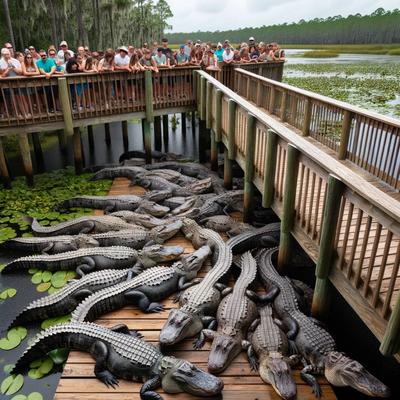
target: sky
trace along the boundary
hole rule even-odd
[[[388,9],[400,8],[400,0],[364,0],[360,1],[342,0],[237,0],[167,0],[175,16],[168,21],[173,27],[171,32],[182,32],[226,30],[245,27],[256,27],[286,22],[296,22],[302,19],[324,18],[329,16],[340,15],[345,16],[358,13],[368,14],[380,7]]]

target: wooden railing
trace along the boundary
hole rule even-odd
[[[245,172],[245,217],[251,215],[253,184],[263,195],[263,206],[273,208],[281,218],[281,236],[278,265],[283,269],[289,260],[292,234],[317,264],[316,274],[317,281],[313,306],[313,313],[319,316],[325,312],[328,306],[329,280],[334,285],[382,343],[381,350],[384,354],[393,354],[400,350],[398,338],[400,334],[400,298],[399,294],[400,280],[399,266],[400,256],[400,203],[394,200],[336,158],[328,154],[321,148],[295,132],[289,127],[201,71],[199,75],[199,114],[211,129],[211,139],[225,143],[225,183],[230,187],[231,171],[231,160],[236,160]],[[245,80],[246,74],[241,72],[242,79],[237,90],[242,95],[245,87],[251,100],[258,96],[260,100],[265,98],[264,86],[257,91],[253,86],[254,79]],[[274,85],[266,80],[267,90]],[[300,102],[299,96],[296,101],[297,107]]]
[[[346,159],[350,161],[389,185],[396,190],[400,190],[400,160],[399,156],[400,146],[400,120],[388,117],[324,96],[265,78],[242,69],[235,69],[236,92],[258,106],[263,108],[284,122],[294,127],[298,133],[304,136],[310,136],[334,151],[339,159]]]

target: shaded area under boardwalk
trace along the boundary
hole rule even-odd
[[[55,395],[55,400],[126,400],[139,399],[140,384],[121,380],[118,389],[107,389],[105,385],[95,378],[93,371],[95,363],[89,354],[81,352],[73,351],[70,355]],[[221,376],[225,384],[223,398],[229,400],[261,400],[280,399],[270,385],[264,384],[258,374],[250,370],[244,351]],[[159,332],[166,320],[170,309],[176,307],[171,297],[162,302],[165,306],[165,311],[155,314],[145,314],[136,307],[130,306],[104,315],[96,322],[104,326],[110,327],[122,323],[127,324],[130,329],[137,329],[143,334],[145,339],[156,344],[159,336]],[[201,368],[206,369],[210,346],[210,342],[207,342],[202,350],[196,352],[192,348],[193,339],[187,339],[172,348],[170,354],[193,362]],[[130,181],[125,178],[118,178],[114,180],[109,195],[138,194],[145,192],[143,188],[136,186],[129,186]],[[300,377],[300,369],[295,369],[294,374],[297,385],[297,398],[304,400],[314,400],[315,398],[310,387],[303,382]],[[180,234],[165,243],[171,245],[182,245],[185,249],[185,253],[189,253],[194,250],[190,242]],[[336,399],[335,394],[325,378],[319,378],[323,394],[322,399]],[[183,393],[178,395],[172,394],[163,394],[165,399],[180,399],[195,400],[197,397]],[[203,277],[210,266],[209,262],[202,269],[199,276]],[[101,214],[98,210],[96,213]]]

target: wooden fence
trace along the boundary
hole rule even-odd
[[[246,89],[246,97],[261,104],[261,100],[270,104],[272,85],[269,80],[259,79],[258,91],[253,79],[244,80],[249,74],[241,71],[238,75],[242,76],[235,93],[201,70],[198,74],[199,110],[200,116],[211,129],[211,139],[225,143],[225,183],[230,186],[232,160],[236,160],[245,172],[245,217],[250,218],[253,186],[259,190],[263,197],[263,206],[272,208],[282,218],[279,265],[283,269],[289,260],[292,236],[296,238],[317,265],[316,274],[317,278],[313,309],[315,315],[320,316],[327,311],[329,300],[329,281],[333,284],[381,342],[381,351],[385,354],[396,354],[400,349],[400,276],[399,272],[400,252],[400,203],[356,173],[343,163],[327,153],[308,138],[300,135],[292,129],[239,95]],[[279,97],[275,91],[276,104],[271,101],[271,109],[276,111]],[[296,107],[306,102],[297,97]],[[289,106],[294,103],[287,98]]]
[[[334,151],[338,159],[350,161],[389,185],[398,192],[400,188],[400,120],[388,117],[339,101],[260,76],[242,69],[236,69],[234,82],[236,83],[234,89],[237,93],[294,128],[299,134],[312,137]]]

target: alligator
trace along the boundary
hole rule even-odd
[[[143,228],[151,229],[155,227],[172,223],[180,220],[176,217],[172,218],[162,219],[154,217],[153,216],[135,212],[131,211],[120,211],[109,214],[115,216],[123,220],[128,223],[136,224],[145,227]]]
[[[82,276],[92,271],[104,269],[119,269],[134,266],[147,268],[157,264],[158,260],[165,261],[175,259],[183,253],[184,249],[179,246],[156,246],[143,247],[143,250],[135,250],[128,247],[118,246],[90,248],[77,250],[53,255],[37,255],[22,257],[16,259],[5,266],[1,273],[6,273],[15,272],[24,269],[39,267],[42,269],[53,271],[60,270],[68,270],[75,269],[78,275]]]
[[[297,360],[296,356],[289,357],[290,347],[286,334],[278,327],[274,321],[272,303],[259,308],[259,312],[260,318],[254,321],[248,332],[248,338],[250,345],[247,350],[250,364],[253,370],[258,370],[261,378],[266,383],[271,385],[280,397],[286,400],[290,400],[296,396],[296,386],[291,371],[291,365],[295,364]]]
[[[163,161],[187,160],[188,160],[186,157],[180,154],[170,153],[165,153],[160,151],[152,150],[151,153],[151,157],[156,160]],[[137,158],[146,159],[146,154],[142,151],[133,150],[122,153],[119,159],[120,164],[126,160],[129,160],[133,158]]]
[[[212,229],[218,232],[226,232],[229,237],[235,236],[242,233],[250,230],[255,229],[252,225],[242,222],[236,220],[228,215],[216,215],[209,217],[203,218],[198,222],[203,225],[208,229]]]
[[[3,248],[32,253],[53,254],[76,250],[82,248],[99,247],[99,242],[89,235],[82,234],[74,236],[70,235],[47,237],[21,237],[8,240],[0,245],[1,248]]]
[[[92,238],[99,242],[101,246],[116,246],[118,245],[130,247],[136,249],[141,249],[147,244],[156,243],[161,244],[174,236],[182,228],[182,223],[179,219],[168,223],[168,220],[163,220],[165,225],[160,225],[155,227],[150,230],[143,229],[142,227],[138,227],[135,229],[117,231],[113,231],[102,233],[92,235]]]
[[[275,255],[277,248],[261,250],[257,256],[260,276],[267,288],[278,287],[278,293],[274,301],[274,308],[281,320],[281,327],[287,330],[286,334],[289,339],[294,341],[297,351],[301,355],[304,366],[301,372],[302,379],[312,387],[316,397],[321,397],[321,389],[314,375],[320,375],[324,374],[329,383],[335,386],[349,386],[367,395],[375,397],[390,397],[390,389],[370,373],[358,362],[337,351],[335,341],[318,320],[308,317],[300,311],[295,292],[289,278],[279,275],[274,267],[272,259]]]
[[[127,326],[122,324],[109,329],[93,323],[71,322],[54,326],[38,334],[33,342],[19,359],[13,369],[12,373],[20,373],[27,369],[30,363],[36,359],[45,356],[48,352],[57,348],[65,348],[89,352],[95,360],[94,375],[108,387],[115,387],[118,383],[118,378],[134,381],[145,382],[140,391],[140,399],[145,400],[162,400],[162,396],[155,391],[159,386],[167,393],[174,393],[185,392],[198,396],[218,396],[223,388],[223,382],[218,378],[204,371],[187,361],[169,356],[164,356],[159,349],[143,340],[138,332],[129,330]]]
[[[213,329],[216,323],[215,314],[222,297],[230,290],[224,285],[217,281],[230,270],[232,262],[232,252],[229,246],[227,246],[219,234],[213,231],[200,227],[195,221],[185,218],[183,222],[182,230],[186,238],[190,240],[195,248],[205,244],[209,245],[217,256],[217,259],[212,269],[207,273],[205,277],[200,283],[185,290],[182,295],[178,295],[179,303],[181,308],[171,310],[167,320],[160,333],[160,344],[166,346],[175,344],[187,337],[195,336],[200,333],[203,328]]]
[[[212,345],[208,360],[208,371],[214,374],[219,374],[225,370],[240,353],[243,350],[247,350],[250,344],[247,340],[247,331],[258,315],[255,299],[258,301],[258,296],[247,287],[255,280],[257,272],[257,267],[256,262],[249,251],[242,256],[240,261],[241,273],[231,293],[224,297],[218,307],[217,315],[218,327],[217,331],[207,329],[203,329],[198,339],[194,345],[197,350],[204,345],[206,339],[212,340]]]
[[[65,286],[55,293],[35,300],[22,310],[12,322],[10,327],[25,325],[46,319],[70,313],[86,298],[93,293],[106,287],[111,286],[130,279],[134,276],[136,276],[138,271],[133,269],[113,270],[109,269],[95,272],[86,275],[78,280],[75,279],[68,282]]]
[[[135,229],[136,225],[129,224],[119,218],[112,216],[95,216],[91,215],[72,219],[52,226],[41,226],[36,219],[31,217],[23,217],[23,219],[30,223],[32,232],[36,236],[46,237],[60,235],[69,235],[94,232],[97,233],[130,229]]]
[[[143,176],[147,178],[156,177],[160,177],[172,182],[182,185],[186,185],[187,184],[196,182],[197,180],[196,178],[190,177],[179,172],[174,170],[168,169],[157,169],[159,170],[154,170],[146,172],[147,173],[141,176]]]
[[[159,191],[153,196],[151,191],[148,196],[144,195],[143,196],[131,195],[103,196],[78,196],[64,201],[57,207],[62,210],[75,207],[86,208],[101,209],[108,213],[113,211],[128,210],[133,211],[141,207],[144,202],[148,202],[149,213],[154,216],[151,206],[157,205],[157,206],[154,212],[159,214],[158,205],[153,201],[163,201],[168,196],[168,192]]]
[[[195,278],[203,263],[211,253],[210,246],[203,246],[196,251],[183,257],[170,267],[165,267],[159,266],[151,268],[130,280],[104,289],[90,296],[78,306],[72,315],[72,320],[77,321],[94,320],[100,315],[122,307],[128,304],[136,304],[143,312],[155,312],[163,310],[163,305],[157,302],[164,299],[178,290],[182,290],[192,285],[198,281],[193,278]]]
[[[119,177],[125,177],[131,180],[135,180],[138,175],[147,173],[145,168],[137,166],[119,166],[117,167],[112,167],[104,168],[97,172],[92,176],[90,180],[113,179]]]

